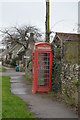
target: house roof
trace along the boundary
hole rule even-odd
[[[3,53],[2,51],[2,56],[3,56],[9,53],[11,49],[12,50],[13,49],[15,45],[14,45],[8,49],[5,49]]]
[[[10,48],[5,50],[2,54],[2,56],[3,56],[9,53],[13,53],[13,51],[16,56],[17,54],[17,53],[22,47],[22,46],[17,44],[15,45],[14,45]]]
[[[24,47],[23,46],[17,51],[17,55],[18,54],[24,51]]]
[[[57,36],[61,39],[65,41],[80,41],[80,34],[70,33],[63,33],[57,32],[56,35]]]
[[[80,34],[70,33],[65,33],[57,32],[55,37],[57,37],[61,39],[61,40],[68,41],[80,41]]]

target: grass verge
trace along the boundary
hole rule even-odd
[[[2,68],[2,72],[6,72],[6,69],[4,68]]]
[[[28,103],[25,103],[23,100],[12,94],[11,95],[10,88],[10,77],[8,76],[2,76],[2,118],[35,118],[35,117],[30,111],[26,110],[26,106],[28,106]]]
[[[6,69],[4,68],[0,68],[0,72],[6,72]]]

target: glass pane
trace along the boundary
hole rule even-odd
[[[39,53],[38,56],[38,65],[40,69],[40,71],[38,71],[38,85],[43,86],[48,86],[49,84],[49,65],[50,57],[50,53]]]

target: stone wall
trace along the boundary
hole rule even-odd
[[[52,44],[52,48],[54,51],[54,59],[53,66],[54,64],[53,69],[53,76],[52,80],[53,84],[52,85],[54,89],[53,90],[58,92],[60,91],[64,100],[65,100],[65,102],[71,105],[75,105],[73,106],[78,107],[78,91],[79,81],[78,77],[79,73],[79,66],[78,62],[79,60],[78,55],[79,57],[78,49],[79,41],[76,40],[74,35],[74,40],[72,39],[71,38],[71,35],[67,35],[67,36],[65,41],[65,36],[64,39],[59,39],[62,38],[56,35]],[[69,39],[66,39],[69,38],[71,39],[69,42]],[[57,69],[56,71],[56,66],[58,66]]]
[[[77,108],[78,104],[78,68],[79,68],[78,64],[71,65],[70,63],[65,64],[67,63],[63,63],[62,68],[61,80],[62,82],[62,95],[66,103],[70,104],[71,105],[75,105]]]

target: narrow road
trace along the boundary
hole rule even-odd
[[[50,95],[45,93],[37,94],[39,93],[35,94],[32,94],[32,84],[28,81],[25,79],[24,74],[26,73],[15,72],[15,70],[11,69],[7,69],[7,72],[2,74],[5,75],[9,75],[11,78],[10,82],[11,84],[11,92],[16,95],[18,96],[26,102],[28,102],[30,105],[25,109],[29,109],[32,112],[39,118],[78,118],[78,115],[68,107],[64,104],[55,100],[54,97],[48,96]]]

